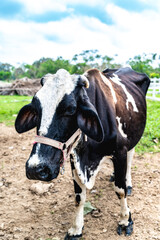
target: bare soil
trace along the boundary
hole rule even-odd
[[[75,208],[74,201],[74,194],[70,166],[67,162],[64,176],[61,175],[51,183],[43,183],[44,187],[48,188],[48,191],[37,192],[33,190],[33,183],[37,183],[37,181],[31,181],[26,178],[25,171],[25,163],[29,156],[32,146],[33,139],[35,132],[31,131],[22,135],[17,134],[13,127],[7,127],[0,124],[0,240],[10,240],[14,239],[23,240],[59,240],[63,239],[68,229],[71,225],[74,215]],[[113,190],[113,185],[108,181],[112,170],[112,166],[110,162],[105,163],[102,170],[98,174],[94,188],[87,193],[87,201],[90,201],[93,206],[97,208],[94,212],[90,213],[85,216],[85,223],[83,239],[88,240],[102,240],[106,239],[111,240],[125,239],[132,240],[143,240],[160,239],[160,153],[156,154],[149,153],[142,156],[135,155],[132,167],[133,189],[132,196],[128,197],[128,204],[131,210],[134,223],[134,231],[131,237],[125,237],[124,235],[118,236],[116,232],[117,223],[119,219],[120,205],[117,197]]]

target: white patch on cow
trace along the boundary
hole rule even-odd
[[[78,206],[76,208],[76,212],[72,227],[68,230],[69,235],[73,236],[74,235],[78,235],[82,234],[82,229],[84,225],[84,214],[83,216],[84,209],[84,205],[86,198],[86,188],[84,184],[82,184],[76,172],[76,170],[73,170],[74,179],[80,187],[82,190],[83,191],[79,194],[80,196],[80,202]]]
[[[123,188],[120,188],[116,186],[114,186],[114,191],[120,195],[121,197],[125,195],[125,192]]]
[[[94,171],[90,169],[88,169],[90,172],[91,176],[88,182],[87,176],[86,177],[87,180],[85,184],[87,188],[88,189],[92,189],[95,183],[95,180],[98,173],[103,167],[103,163],[107,161],[109,158],[110,157],[103,157],[100,161],[99,165],[98,165],[97,169],[94,170]],[[87,175],[87,174],[87,170],[86,168],[85,175]]]
[[[32,155],[28,162],[28,166],[31,167],[35,167],[39,165],[40,161],[37,154],[33,154],[35,155]]]
[[[128,226],[129,213],[130,211],[127,205],[127,199],[124,197],[120,199],[121,210],[120,215],[120,219],[119,224],[121,225]]]
[[[83,172],[80,166],[80,162],[79,158],[76,153],[75,150],[72,154],[73,156],[73,160],[76,171],[78,176],[81,181],[81,183],[85,185],[87,189],[92,189],[95,183],[95,180],[96,176],[102,167],[104,162],[109,159],[107,157],[103,157],[100,162],[98,166],[94,171],[89,168],[88,167],[87,165],[84,172]],[[87,171],[89,171],[91,175],[91,176],[88,181],[87,175]]]
[[[113,73],[114,77],[109,78],[115,83],[122,87],[123,90],[126,95],[127,99],[126,102],[126,106],[129,111],[129,104],[130,102],[133,107],[133,111],[135,112],[139,112],[134,99],[131,94],[127,91],[126,86],[122,83],[120,78],[115,74],[114,75]]]
[[[83,213],[84,209],[84,204],[80,204],[77,208],[76,211],[76,215],[72,226],[68,231],[69,235],[73,236],[74,235],[78,235],[82,234],[82,230],[84,223]]]
[[[46,81],[45,82],[44,86],[37,92],[36,96],[39,100],[41,104],[42,110],[42,114],[41,123],[39,131],[40,131],[42,135],[46,135],[48,131],[48,129],[52,121],[56,108],[63,98],[65,94],[69,94],[74,90],[78,80],[77,76],[71,76],[66,70],[62,69],[59,69],[56,74],[48,74],[44,77]]]
[[[128,188],[128,186],[132,187],[131,171],[132,160],[135,152],[135,151],[134,147],[133,149],[132,149],[128,152],[127,153],[127,165],[126,180],[126,185]]]
[[[122,127],[122,123],[120,121],[121,118],[117,116],[116,119],[118,123],[118,129],[120,133],[122,136],[122,137],[127,138],[127,136],[124,132]]]
[[[40,144],[37,144],[36,153],[32,155],[28,161],[28,166],[32,168],[33,167],[35,167],[39,165],[40,164],[40,160],[38,156],[38,152],[39,150]]]
[[[125,192],[123,188],[120,188],[116,186],[114,186],[114,188],[115,192],[119,194],[120,196],[120,203],[121,209],[120,216],[120,220],[119,224],[122,225],[123,225],[127,226],[128,224],[129,213],[130,211],[127,205],[127,200],[125,196]]]
[[[77,155],[75,150],[74,149],[72,153],[74,165],[78,176],[81,181],[82,184],[86,184],[86,182],[87,180],[85,175],[81,169],[80,164],[80,162]]]
[[[111,83],[103,74],[99,72],[101,77],[103,81],[110,89],[115,105],[117,102],[116,94]]]

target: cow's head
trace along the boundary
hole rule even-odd
[[[37,128],[37,135],[47,137],[62,142],[66,142],[78,128],[89,137],[98,142],[102,141],[103,137],[103,130],[102,125],[95,108],[91,103],[86,92],[86,87],[89,83],[85,76],[75,75],[70,75],[66,70],[60,69],[55,75],[48,74],[43,77],[41,81],[42,87],[33,98],[31,103],[25,106],[20,110],[15,123],[15,127],[18,133],[23,133],[35,127]],[[29,179],[37,179],[45,181],[50,181],[58,176],[60,168],[60,162],[62,158],[62,151],[46,144],[37,143],[33,145],[33,148],[26,165],[26,174]]]

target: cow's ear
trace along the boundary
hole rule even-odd
[[[98,142],[99,142],[103,141],[104,135],[103,127],[101,121],[95,108],[88,99],[84,101],[79,103],[78,107],[77,116],[77,122],[79,127],[82,131],[84,133],[89,137],[94,140]]]
[[[18,133],[22,133],[28,131],[37,126],[37,122],[38,116],[36,111],[32,105],[33,104],[27,104],[29,105],[25,105],[19,112],[15,122],[15,128]]]

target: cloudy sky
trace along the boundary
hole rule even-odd
[[[102,55],[107,55],[113,57],[116,53],[120,62],[124,62],[135,55],[145,53],[156,53],[160,54],[160,0],[2,0],[0,4],[0,62],[6,62],[15,65],[18,63],[28,63],[32,64],[35,60],[38,60],[43,57],[50,57],[56,59],[59,55],[66,59],[71,59],[75,53],[80,53],[84,50],[93,49],[98,49]]]

